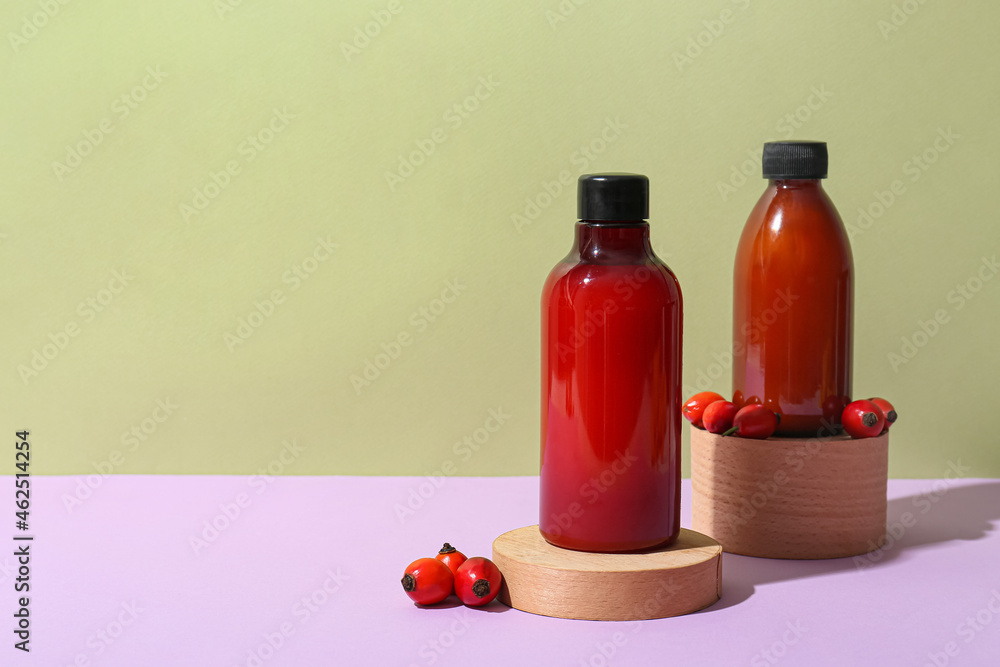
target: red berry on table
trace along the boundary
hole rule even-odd
[[[842,423],[846,432],[853,438],[866,438],[878,436],[882,432],[886,422],[886,418],[881,408],[875,403],[869,400],[858,400],[849,404],[844,410],[842,417]]]
[[[691,397],[682,407],[682,412],[687,419],[696,427],[703,428],[703,424],[702,420],[704,411],[710,404],[716,401],[725,400],[722,396],[714,392],[707,391],[698,393]]]
[[[883,411],[886,421],[883,432],[887,431],[896,420],[898,415],[893,406],[890,402],[882,398],[875,397],[868,399],[879,407]]]
[[[733,427],[734,419],[740,409],[732,402],[722,400],[712,403],[704,410],[702,422],[705,429],[712,433],[721,434]]]
[[[747,405],[738,411],[733,420],[733,427],[724,432],[723,435],[736,435],[740,437],[755,439],[765,439],[771,436],[777,428],[780,419],[778,415],[762,405]]]
[[[446,542],[440,550],[438,554],[435,558],[443,563],[451,570],[453,574],[457,573],[458,568],[467,560],[466,556]]]
[[[401,581],[404,590],[413,601],[422,605],[431,605],[443,601],[454,591],[454,576],[448,566],[440,561],[433,558],[421,558],[411,563],[406,569]]]
[[[465,605],[472,606],[484,606],[494,599],[499,592],[502,582],[502,576],[500,570],[491,560],[481,557],[473,557],[465,561],[458,569],[455,579],[455,592]]]

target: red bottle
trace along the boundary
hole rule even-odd
[[[676,277],[650,248],[648,223],[648,178],[632,174],[582,175],[578,187],[580,219],[571,253],[549,273],[542,296],[542,421],[540,529],[545,539],[554,545],[577,550],[607,552],[637,550],[674,541],[679,533],[682,299]]]
[[[827,144],[820,142],[771,142],[764,146],[763,173],[770,183],[748,219],[739,242],[734,269],[733,364],[734,404],[761,403],[781,416],[777,435],[812,436],[830,435],[840,429],[840,415],[852,396],[853,261],[847,233],[833,204],[824,191],[820,179],[827,177]]]

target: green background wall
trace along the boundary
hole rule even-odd
[[[984,2],[545,2],[529,3],[398,1],[271,3],[262,0],[137,3],[120,0],[11,0],[0,11],[0,204],[2,428],[32,430],[38,473],[249,473],[268,468],[289,474],[508,475],[537,473],[539,293],[545,274],[569,249],[575,216],[574,180],[582,172],[628,170],[651,177],[653,245],[679,276],[686,298],[685,385],[729,392],[730,271],[739,231],[763,187],[758,159],[762,141],[783,138],[824,139],[831,145],[829,192],[852,231],[857,276],[855,392],[892,398],[902,416],[892,438],[891,475],[941,477],[959,460],[969,476],[1000,476],[995,399],[1000,291],[997,204],[1000,4]]]

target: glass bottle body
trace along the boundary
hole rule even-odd
[[[584,222],[577,223],[576,238],[571,254],[552,270],[544,286],[542,302],[542,401],[540,530],[548,542],[569,549],[606,552],[637,550],[674,541],[679,533],[682,297],[675,275],[652,253],[646,222]]]
[[[782,416],[776,435],[817,437],[839,431],[841,410],[851,401],[852,383],[853,309],[853,260],[845,227],[818,179],[773,179],[749,216],[739,242],[734,269],[733,333],[733,380],[734,402],[738,405],[760,403]]]

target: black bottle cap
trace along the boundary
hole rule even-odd
[[[605,174],[587,174],[579,177],[578,186],[578,215],[580,220],[593,221],[623,221],[644,220],[648,219],[648,200],[649,182],[647,176],[627,173],[607,173]]]
[[[828,161],[827,143],[823,142],[809,141],[782,141],[765,143],[763,153],[763,177],[770,179],[819,179],[827,177]]]

